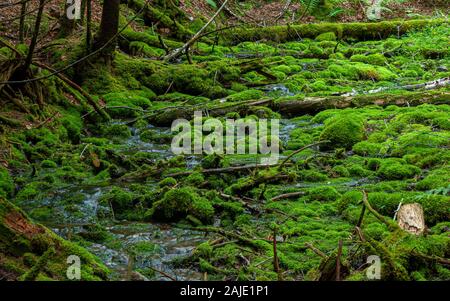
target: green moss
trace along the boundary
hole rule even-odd
[[[61,120],[62,125],[63,125],[67,132],[68,137],[71,142],[75,144],[80,142],[81,130],[83,126],[83,123],[79,114],[79,113],[75,112],[75,113],[65,115]]]
[[[129,43],[129,50],[132,55],[143,56],[153,58],[157,58],[163,56],[166,52],[162,49],[150,46],[147,43],[139,41],[133,41]]]
[[[416,184],[416,188],[419,190],[429,190],[448,187],[450,185],[449,178],[449,168],[441,168],[443,169],[439,169],[431,171],[424,179],[420,181]]]
[[[14,189],[14,183],[12,179],[9,174],[8,170],[0,166],[0,197],[11,197],[12,194]]]
[[[168,144],[172,141],[173,135],[169,133],[162,133],[156,130],[152,129],[147,129],[149,130],[145,130],[140,133],[140,139],[145,142],[155,142],[159,144]]]
[[[310,182],[322,182],[327,180],[328,178],[326,175],[321,173],[314,170],[303,170],[298,172],[298,176],[299,180]]]
[[[308,193],[308,198],[313,201],[332,202],[339,198],[341,196],[340,195],[334,187],[328,186],[321,186],[323,187],[319,187],[309,190]]]
[[[384,66],[386,62],[386,57],[385,59],[384,55],[380,54],[362,55],[358,54],[357,55],[353,55],[350,59],[350,61],[366,63],[366,64],[375,65]]]
[[[50,160],[45,160],[41,162],[41,167],[44,168],[56,168],[57,166],[57,165],[54,161]]]
[[[359,116],[353,115],[346,115],[333,118],[327,121],[323,130],[320,136],[320,140],[328,140],[329,142],[321,145],[321,149],[333,149],[341,147],[349,149],[356,143],[364,139],[365,132],[363,120]]]
[[[109,192],[101,197],[99,201],[106,206],[112,206],[115,214],[123,213],[127,210],[133,208],[133,201],[135,197],[132,193],[124,190],[124,189],[117,187],[113,187]]]
[[[264,94],[262,91],[253,89],[249,89],[238,93],[233,94],[227,97],[227,100],[232,102],[236,102],[250,100],[256,100],[261,98]]]
[[[335,32],[327,32],[319,35],[314,39],[317,41],[336,41],[336,36]]]
[[[185,217],[189,214],[197,218],[202,222],[209,223],[212,221],[214,210],[212,206],[208,200],[198,195],[191,186],[177,189],[172,189],[165,193],[162,199],[154,203],[152,208],[146,213],[146,218],[161,221],[177,221]]]
[[[339,165],[332,167],[331,173],[330,171],[332,177],[349,177],[350,175],[349,171],[348,170],[345,166]]]
[[[362,141],[355,144],[352,149],[356,154],[363,156],[381,156],[386,155],[386,153],[388,149],[387,147],[380,143],[375,143],[367,141]]]
[[[102,129],[102,134],[109,138],[124,139],[131,137],[131,132],[129,128],[126,125],[122,124],[112,124],[114,125],[104,126]]]
[[[176,179],[175,179],[171,177],[168,177],[164,179],[159,182],[158,184],[162,189],[162,187],[166,187],[166,186],[168,187],[175,186],[177,183]]]
[[[213,253],[213,248],[208,242],[204,242],[204,243],[199,244],[195,250],[194,254],[195,254],[206,259],[211,257]]]
[[[404,163],[400,160],[390,159],[386,159],[382,161],[381,160],[381,164],[377,172],[377,175],[385,179],[392,180],[398,180],[410,178],[414,177],[416,175],[420,174],[421,170],[416,166]]]
[[[189,185],[194,186],[192,187],[197,187],[205,182],[205,179],[202,173],[198,172],[195,172],[186,177],[185,182]]]

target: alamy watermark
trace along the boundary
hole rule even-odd
[[[280,127],[278,119],[263,119],[255,120],[250,118],[240,119],[225,119],[224,121],[214,118],[209,118],[203,119],[202,111],[196,111],[192,123],[185,119],[177,119],[172,124],[171,130],[179,133],[172,139],[171,150],[175,155],[188,154],[195,154],[199,155],[204,153],[209,154],[242,154],[261,155],[260,164],[265,165],[277,164],[279,157],[279,129]]]
[[[81,0],[66,0],[66,5],[67,3],[66,10],[66,15],[69,20],[77,20],[81,19]]]
[[[371,265],[366,269],[366,275],[367,279],[372,280],[380,280],[381,278],[381,260],[379,256],[375,255],[369,255],[367,259],[366,263]]]
[[[81,280],[81,261],[79,256],[75,255],[71,255],[67,257],[66,263],[69,265],[66,272],[66,275],[69,280]]]

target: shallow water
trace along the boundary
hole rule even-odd
[[[92,243],[86,246],[88,250],[100,258],[102,262],[113,271],[112,279],[129,279],[130,271],[139,272],[142,279],[153,280],[170,280],[164,273],[178,280],[201,280],[204,276],[195,269],[185,269],[181,267],[175,267],[171,262],[191,255],[196,246],[208,239],[204,233],[195,231],[177,228],[170,224],[146,223],[122,221],[109,221],[105,228],[113,237],[102,243]],[[97,217],[99,210],[109,212],[110,208],[98,203],[101,197],[110,190],[110,186],[82,186],[75,185],[54,191],[42,204],[50,205],[60,213],[49,225],[58,235],[70,239],[75,234],[85,232],[84,227],[96,224],[100,222]],[[155,153],[155,160],[166,159],[174,157],[169,145],[145,142],[140,139],[140,130],[131,127],[132,136],[123,142],[120,152],[127,155],[131,155],[137,152],[150,152]],[[280,138],[284,144],[288,141],[291,131],[301,124],[283,118],[280,122]],[[197,156],[187,156],[186,161],[187,168],[191,169],[201,163],[201,158]],[[150,250],[146,248],[144,252],[137,252],[130,261],[130,250],[143,242]],[[67,197],[76,195],[78,201],[70,206],[70,213],[67,209]],[[169,133],[169,128],[148,127],[162,133]]]

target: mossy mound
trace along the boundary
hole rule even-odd
[[[211,223],[214,215],[214,210],[210,202],[206,199],[198,195],[193,187],[184,187],[182,188],[175,188],[165,193],[161,200],[155,202],[150,210],[146,214],[146,218],[153,220],[169,222],[178,221],[183,218],[185,218],[189,215],[191,215],[204,223]]]
[[[417,167],[413,165],[409,164],[401,160],[391,159],[386,159],[381,161],[380,166],[378,169],[377,174],[381,177],[388,180],[400,180],[414,177],[416,175],[420,174],[421,170]]]
[[[350,149],[355,144],[363,140],[365,136],[365,132],[364,123],[361,117],[354,115],[344,115],[335,117],[327,121],[324,128],[321,133],[320,140],[328,140],[329,142],[321,145],[321,149],[330,149],[343,148]]]

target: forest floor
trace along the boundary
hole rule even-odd
[[[46,79],[54,103],[44,111],[20,112],[11,102],[2,109],[2,116],[19,121],[20,125],[12,129],[2,126],[0,162],[0,198],[8,198],[18,209],[0,201],[0,218],[8,226],[0,229],[0,276],[10,279],[62,279],[62,260],[69,250],[82,255],[83,261],[93,267],[83,274],[83,279],[219,280],[367,280],[367,256],[374,255],[381,257],[382,271],[381,278],[387,280],[449,280],[450,236],[450,149],[450,53],[448,20],[438,20],[404,31],[387,23],[358,24],[355,28],[336,23],[331,27],[294,27],[232,30],[220,37],[220,43],[211,45],[206,38],[192,46],[191,65],[183,55],[174,65],[156,59],[166,54],[155,32],[141,20],[121,33],[118,50],[110,68],[92,60],[80,85],[102,104],[113,120],[103,123],[79,93],[55,79]],[[170,123],[179,117],[192,119],[194,110],[202,110],[205,121],[216,116],[224,126],[226,117],[257,121],[264,119],[280,121],[280,136],[267,138],[281,147],[281,158],[277,165],[266,167],[259,165],[262,155],[174,155],[169,146],[176,133],[170,130]],[[422,235],[415,235],[398,227],[395,217],[399,206],[416,202],[423,207],[426,227]],[[57,69],[75,60],[81,50],[77,39],[61,39],[41,54]],[[5,230],[9,228],[27,238],[31,232],[46,233],[41,224],[55,233],[36,240],[9,243]],[[251,148],[258,142],[248,138],[233,143]],[[183,44],[174,38],[164,38],[168,47],[175,48]],[[2,56],[12,55],[7,48],[0,48]],[[68,71],[73,79],[79,75],[73,71]],[[130,10],[122,6],[122,12],[125,16]],[[43,268],[44,260],[52,263]],[[25,272],[34,268],[34,275]]]

